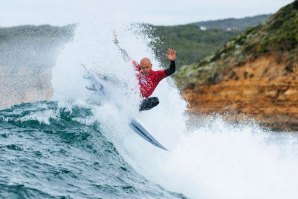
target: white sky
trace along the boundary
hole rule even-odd
[[[78,22],[82,13],[85,17],[88,16],[88,5],[91,9],[96,10],[96,6],[100,7],[98,13],[102,8],[107,13],[112,12],[117,16],[111,17],[111,20],[124,20],[127,22],[141,22],[150,23],[156,25],[168,25],[183,24],[201,21],[229,18],[231,17],[238,18],[257,15],[274,13],[284,6],[295,0],[246,0],[244,1],[234,0],[151,0],[0,0],[0,26],[11,26],[27,24],[33,24],[35,25],[42,24],[63,25]],[[92,20],[92,15],[89,19]]]

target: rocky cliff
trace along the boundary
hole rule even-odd
[[[284,7],[263,24],[257,27],[251,29],[231,40],[222,48],[212,56],[205,59],[199,63],[183,67],[177,75],[177,79],[183,89],[183,94],[185,98],[189,103],[189,108],[190,112],[202,114],[209,114],[216,113],[223,114],[228,120],[235,121],[252,118],[259,122],[262,125],[278,130],[283,130],[298,131],[298,47],[298,0]]]

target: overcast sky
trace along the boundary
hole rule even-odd
[[[114,12],[114,15],[119,15],[115,18],[111,18],[111,20],[120,19],[130,22],[141,22],[150,23],[156,25],[169,25],[184,24],[194,22],[228,18],[232,17],[237,18],[262,14],[269,14],[274,13],[284,6],[295,0],[221,0],[134,0],[0,0],[0,26],[11,26],[27,24],[32,24],[37,25],[42,24],[63,25],[78,22],[82,12],[88,16],[88,6],[94,10],[98,6],[109,12]]]

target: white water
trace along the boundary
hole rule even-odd
[[[137,84],[133,69],[129,63],[124,62],[120,54],[112,41],[112,30],[117,29],[119,42],[136,61],[145,56],[152,58],[154,69],[158,69],[160,65],[147,45],[149,38],[143,35],[136,34],[134,30],[129,30],[129,21],[122,20],[118,13],[124,14],[118,8],[106,3],[95,3],[90,7],[85,7],[73,42],[66,46],[60,55],[56,66],[53,71],[53,85],[56,99],[62,102],[69,101],[93,107],[95,117],[104,124],[106,136],[113,141],[119,152],[134,169],[147,178],[171,190],[182,193],[191,198],[234,199],[297,198],[298,194],[297,183],[298,175],[297,140],[287,135],[277,137],[269,132],[264,132],[254,125],[240,126],[229,126],[218,117],[208,118],[197,128],[188,131],[185,121],[186,102],[182,100],[176,87],[171,79],[163,80],[155,91],[153,95],[159,97],[160,105],[150,111],[139,113],[137,109],[139,99],[138,94],[134,89]],[[115,93],[115,97],[101,106],[94,105],[97,99],[95,94],[85,89],[88,83],[83,77],[84,72],[81,63],[103,74],[108,74],[127,82],[132,91],[127,96],[121,93]],[[137,117],[158,140],[171,151],[165,151],[161,150],[149,144],[133,132],[128,126],[129,117]],[[124,104],[120,108],[114,104]]]

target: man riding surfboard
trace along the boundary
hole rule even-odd
[[[136,71],[138,72],[136,76],[138,80],[139,84],[141,97],[143,98],[139,108],[139,111],[148,110],[158,105],[160,100],[156,97],[150,97],[161,80],[171,75],[175,72],[175,66],[176,54],[175,50],[169,48],[167,52],[167,58],[170,62],[170,64],[169,68],[156,71],[152,70],[152,64],[150,59],[146,57],[142,58],[140,62],[141,63],[138,63],[129,56],[125,49],[121,48],[118,41],[116,33],[114,32],[113,37],[114,35],[114,39],[113,41],[118,48],[121,53],[122,54],[125,61],[130,61],[133,65],[134,66]]]

